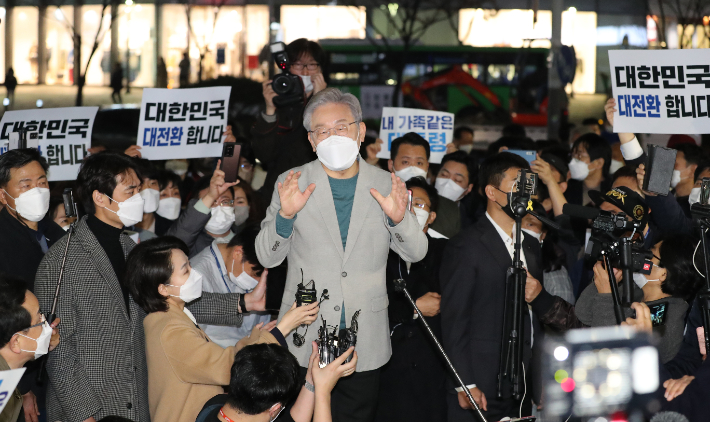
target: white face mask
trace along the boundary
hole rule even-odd
[[[42,326],[42,331],[37,339],[30,337],[21,333],[16,333],[20,336],[27,338],[36,342],[37,346],[34,351],[21,349],[22,351],[27,352],[34,352],[34,358],[37,359],[47,354],[49,350],[49,347],[52,334],[53,331],[51,326],[45,321]]]
[[[151,188],[142,190],[139,195],[143,198],[144,202],[144,206],[143,213],[152,213],[156,211],[159,206],[160,192],[157,190]]]
[[[234,224],[238,226],[246,222],[249,217],[250,207],[247,205],[234,205],[234,211],[235,215]]]
[[[675,170],[674,168],[672,175],[671,183],[670,184],[672,188],[674,188],[680,183],[682,179],[681,176],[681,171],[679,170]]]
[[[569,164],[569,169],[571,174],[571,178],[575,180],[581,181],[585,179],[589,175],[589,171],[588,164],[581,161],[576,158],[572,158]]]
[[[437,177],[435,183],[435,187],[439,194],[439,195],[448,199],[455,202],[458,201],[465,191],[465,189],[458,185],[451,179]]]
[[[165,165],[165,168],[174,172],[179,176],[186,174],[189,166],[187,162],[183,161],[175,160],[168,160]]]
[[[473,147],[473,144],[466,144],[464,145],[460,145],[458,149],[468,154],[472,151]]]
[[[67,232],[68,232],[71,226],[72,225],[65,225],[67,226],[62,226],[62,229]]]
[[[110,196],[106,195],[110,199],[118,203],[118,213],[106,207],[105,209],[118,215],[121,222],[126,226],[132,226],[143,220],[144,200],[140,194],[136,194],[122,202],[115,201]]]
[[[653,281],[658,281],[661,279],[656,279],[648,280],[644,274],[638,273],[633,273],[633,280],[638,287],[642,289],[648,282]]]
[[[170,295],[168,296],[178,297],[186,303],[193,301],[201,297],[202,293],[202,274],[193,268],[190,272],[189,276],[185,283],[181,286],[177,286],[169,284],[166,285],[174,287],[179,287],[180,291],[180,295]]]
[[[700,202],[701,191],[701,187],[695,187],[691,189],[691,190],[688,201],[690,205]]]
[[[426,171],[418,167],[414,166],[409,166],[399,170],[395,170],[395,176],[399,177],[403,182],[406,182],[412,178],[417,177],[426,177],[427,173]]]
[[[312,81],[311,76],[307,76],[299,75],[303,83],[304,87],[304,91],[307,93],[313,91],[314,87]]]
[[[15,210],[7,204],[9,208],[16,212],[25,219],[29,221],[36,222],[40,221],[46,214],[49,208],[50,191],[46,188],[36,187],[22,193],[15,199],[4,190],[6,195],[15,200]]]
[[[612,159],[610,165],[609,173],[613,175],[617,171],[622,167],[624,166],[624,163],[621,161]]]
[[[235,220],[235,211],[233,206],[219,206],[211,208],[211,217],[205,227],[205,230],[211,233],[218,235],[226,233],[231,227]]]
[[[533,231],[529,229],[521,229],[522,231],[536,239],[541,243],[542,243],[542,238],[541,240],[542,233],[538,233]]]
[[[417,220],[421,228],[423,229],[426,227],[428,219],[430,215],[430,213],[421,208],[415,207],[414,210]]]
[[[319,143],[316,148],[316,152],[319,159],[324,166],[332,171],[341,171],[349,169],[354,163],[359,153],[359,143],[348,137],[337,135],[333,135]],[[359,131],[358,136],[359,139]]]
[[[176,220],[179,216],[181,208],[181,198],[164,198],[159,200],[157,211],[156,211],[158,215],[169,220]]]
[[[242,273],[238,276],[234,276],[233,271],[234,264],[234,260],[233,260],[231,269],[229,275],[230,280],[238,287],[248,293],[255,288],[259,281],[251,276],[245,271],[244,266],[244,262],[242,262]]]

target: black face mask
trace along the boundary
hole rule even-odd
[[[496,201],[495,202],[499,205],[506,215],[508,215],[511,219],[515,220],[515,215],[510,207],[511,201],[512,192],[505,192],[500,189],[499,188],[494,186],[495,188],[496,189],[502,193],[506,194],[507,200],[507,205],[504,206]]]

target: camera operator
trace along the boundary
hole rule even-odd
[[[277,108],[274,103],[274,99],[277,95],[274,91],[270,80],[263,83],[263,94],[266,105],[265,112],[260,114],[252,130],[252,146],[256,157],[267,168],[267,176],[260,191],[265,203],[270,200],[278,176],[288,170],[305,164],[317,158],[308,141],[307,128],[303,128],[302,119],[305,106],[313,95],[327,88],[322,67],[325,62],[325,53],[318,43],[301,38],[289,43],[286,49],[290,65],[288,72],[301,78],[305,90],[304,101],[285,107]]]
[[[22,368],[25,364],[42,356],[55,349],[59,342],[59,335],[56,328],[60,322],[59,318],[50,325],[44,318],[37,299],[34,294],[25,287],[22,280],[0,274],[0,371]],[[17,388],[9,398],[1,398],[7,403],[0,416],[1,421],[13,422],[17,420],[21,407],[24,407],[25,420],[29,422],[38,420],[40,406],[35,405],[28,409],[29,402],[24,401]]]
[[[653,331],[660,335],[659,358],[664,364],[672,360],[680,349],[682,343],[688,304],[703,283],[693,266],[693,253],[696,243],[686,236],[681,235],[668,238],[656,244],[651,250],[653,256],[651,273],[647,275],[635,273],[633,281],[643,294],[640,298],[648,307],[666,302],[665,323],[661,326],[655,327]],[[582,294],[574,307],[550,295],[540,286],[538,281],[529,277],[526,286],[526,299],[530,304],[542,323],[556,330],[563,330],[585,326],[606,326],[616,324],[614,313],[608,274],[601,261],[594,265],[594,285],[590,285]],[[621,270],[614,269],[617,284],[621,279]]]
[[[446,419],[445,385],[447,370],[413,308],[403,293],[395,291],[394,280],[404,279],[408,290],[412,295],[430,327],[437,337],[441,340],[441,332],[439,272],[446,239],[434,238],[428,234],[430,224],[437,218],[438,195],[434,187],[428,184],[423,177],[413,177],[407,181],[407,188],[412,191],[412,203],[417,219],[429,242],[427,254],[423,260],[415,263],[407,262],[394,252],[390,251],[387,264],[387,289],[389,300],[388,312],[392,346],[392,358],[382,369],[379,400],[376,421],[385,422],[395,422],[399,421],[416,422],[441,421]]]
[[[442,296],[441,305],[443,344],[455,366],[488,419],[494,421],[504,417],[518,415],[520,403],[513,399],[511,386],[504,382],[501,399],[496,394],[499,372],[507,270],[513,263],[515,224],[508,202],[520,169],[529,169],[528,162],[522,157],[506,152],[489,156],[480,166],[479,181],[487,200],[486,216],[448,242],[444,252],[440,275]],[[542,332],[535,319],[523,312],[523,364],[530,383],[535,368],[531,367],[533,348],[540,347]],[[540,243],[532,236],[523,233],[521,256],[524,266],[538,279],[542,278],[540,259]],[[464,392],[448,395],[448,420],[452,422],[476,420]],[[522,413],[531,414],[530,393],[526,395]],[[448,382],[450,393],[454,393],[454,385]],[[537,403],[540,397],[534,397]]]

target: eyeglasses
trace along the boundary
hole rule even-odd
[[[40,322],[36,324],[32,325],[25,330],[29,330],[36,327],[41,326],[46,323],[46,319],[44,315],[45,314],[40,314]],[[25,331],[24,329],[23,331]]]
[[[240,168],[245,170],[249,171],[253,169],[253,165],[249,163],[244,163],[246,164],[240,164]]]
[[[308,70],[316,70],[321,66],[317,63],[301,64],[303,63],[295,63],[291,65],[291,68],[298,71],[303,70],[304,67],[307,67]]]
[[[423,202],[417,201],[413,201],[412,206],[416,208],[419,208],[425,211],[430,212],[430,206],[427,204]]]
[[[234,204],[234,200],[229,200],[225,199],[218,203],[216,201],[213,206],[213,207],[218,206],[233,206]]]
[[[317,128],[314,130],[308,132],[314,134],[317,140],[321,141],[329,137],[332,131],[335,130],[336,134],[340,136],[344,136],[348,135],[349,127],[354,124],[359,122],[355,121],[348,124],[342,124],[330,129],[324,128]]]

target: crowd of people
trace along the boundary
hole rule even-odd
[[[227,183],[219,159],[146,161],[135,146],[123,152],[100,151],[85,158],[75,182],[48,182],[50,167],[36,149],[14,149],[0,158],[0,370],[27,368],[0,421],[225,421],[388,421],[477,421],[465,392],[456,384],[410,303],[394,286],[401,279],[488,420],[537,414],[545,408],[541,357],[544,338],[572,329],[616,325],[611,289],[623,276],[584,255],[591,234],[589,221],[563,214],[565,203],[593,207],[639,222],[636,241],[652,255],[650,274],[633,274],[633,305],[624,324],[657,336],[663,386],[658,393],[662,406],[696,420],[707,411],[708,379],[698,295],[704,284],[697,232],[689,208],[699,201],[702,179],[710,176],[710,160],[690,136],[673,136],[668,145],[678,150],[670,194],[661,196],[642,189],[647,157],[638,139],[631,133],[612,134],[615,100],[605,104],[606,127],[592,119],[573,131],[572,140],[531,141],[522,127],[511,125],[485,150],[475,148],[473,129],[459,125],[441,163],[432,163],[429,143],[417,133],[408,133],[390,142],[390,160],[376,158],[384,142],[368,135],[358,98],[327,86],[321,70],[325,55],[317,43],[300,38],[287,47],[292,72],[303,80],[304,102],[276,108],[270,81],[264,83],[265,106],[242,150],[237,182]],[[508,269],[513,265],[516,225],[510,202],[521,169],[537,172],[540,186],[531,209],[555,222],[558,228],[527,214],[521,221],[522,262],[527,272],[522,336],[525,395],[518,401],[506,383],[497,395]],[[330,333],[357,332],[357,343],[328,364],[321,363],[318,343],[321,325]],[[320,301],[297,306],[297,291],[312,280]],[[648,309],[659,303],[667,303],[665,324],[653,328]],[[66,215],[61,193],[72,187],[80,217]],[[508,150],[536,151],[532,163]],[[228,128],[225,143],[237,140]]]

